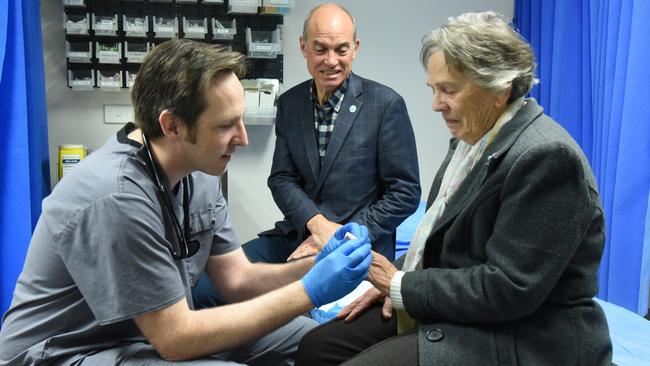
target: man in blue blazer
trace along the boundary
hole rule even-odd
[[[290,89],[279,98],[276,122],[276,143],[271,172],[268,183],[276,203],[285,216],[283,221],[277,222],[274,229],[261,233],[260,237],[244,244],[244,250],[252,261],[281,262],[318,253],[339,226],[352,221],[367,226],[374,250],[389,258],[394,258],[396,227],[417,209],[421,196],[415,139],[405,103],[401,96],[391,89],[373,81],[362,78],[352,73],[352,64],[359,47],[354,20],[347,10],[336,4],[326,3],[313,8],[305,20],[300,46],[312,78]]]

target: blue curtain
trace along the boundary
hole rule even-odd
[[[5,312],[9,306],[17,277],[21,270],[32,231],[40,214],[42,200],[49,192],[49,165],[43,58],[39,0],[0,0],[0,39],[0,104],[2,108],[2,128],[0,128],[0,311]]]
[[[538,74],[541,82],[531,93],[552,117],[564,126],[582,147],[589,159],[598,182],[606,218],[606,246],[599,274],[599,297],[645,316],[648,308],[650,225],[650,111],[647,106],[650,81],[650,40],[650,23],[646,19],[650,11],[650,1],[607,0],[556,1],[550,0],[515,0],[515,25],[532,45],[538,61]]]

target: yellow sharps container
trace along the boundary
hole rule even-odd
[[[58,160],[58,179],[61,180],[64,175],[69,171],[77,164],[86,157],[87,152],[85,146],[80,144],[65,144],[59,145]]]

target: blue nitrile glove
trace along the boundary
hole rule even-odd
[[[316,258],[316,263],[317,263],[342,244],[346,242],[345,235],[348,232],[354,235],[357,239],[366,240],[368,239],[368,230],[364,225],[360,225],[354,222],[351,222],[343,226],[338,229],[319,253]]]
[[[334,250],[319,262],[301,279],[305,290],[316,307],[323,305],[341,298],[356,288],[362,280],[366,277],[368,269],[372,260],[371,245],[365,240],[356,239],[347,241]]]

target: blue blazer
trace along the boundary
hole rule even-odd
[[[277,205],[285,216],[284,220],[276,223],[275,229],[262,233],[285,235],[295,229],[302,238],[307,237],[306,222],[318,213],[323,214],[328,220],[343,224],[352,221],[367,225],[374,249],[389,258],[394,258],[395,231],[398,225],[416,210],[421,196],[416,146],[413,130],[403,98],[393,90],[376,82],[351,74],[347,89],[321,166],[319,159],[310,90],[311,80],[305,81],[282,94],[279,98],[276,121],[276,141],[271,173],[268,179],[268,184]]]

